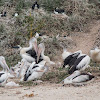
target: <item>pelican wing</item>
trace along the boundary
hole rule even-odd
[[[0,83],[4,82],[6,80],[7,76],[8,75],[4,73],[0,73]]]
[[[30,55],[32,57],[36,59],[37,57],[35,50],[32,49],[25,52]]]
[[[86,65],[82,62],[81,63],[82,59],[87,55],[85,55],[80,57],[75,61],[74,66],[73,65],[69,71],[69,74],[71,74],[76,70],[80,69]]]
[[[5,73],[0,73],[0,78],[3,74]]]
[[[64,60],[64,64],[63,67],[67,66],[65,65],[70,65],[70,67],[73,65],[79,55],[79,53],[74,53],[70,55]]]

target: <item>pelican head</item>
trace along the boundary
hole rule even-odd
[[[72,56],[78,56],[83,53],[81,52],[83,51],[79,50],[73,53],[74,55]]]

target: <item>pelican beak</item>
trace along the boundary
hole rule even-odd
[[[5,61],[6,60],[2,60],[3,64],[4,64],[6,69],[9,71],[10,71],[8,66]]]
[[[37,63],[38,63],[40,56],[40,55],[42,51],[42,50],[43,49],[39,48],[37,56]]]
[[[19,49],[21,47],[17,46],[13,46],[12,48]]]
[[[34,46],[34,49],[37,55],[38,51],[37,42],[35,42],[33,46]]]

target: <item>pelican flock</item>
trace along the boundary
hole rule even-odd
[[[31,38],[29,41],[29,47],[21,47],[20,45],[12,47],[14,48],[18,48],[20,52],[20,55],[22,58],[21,62],[18,62],[18,64],[11,68],[11,69],[17,78],[20,78],[20,81],[30,81],[35,80],[39,78],[46,72],[47,72],[48,68],[48,64],[55,64],[53,61],[52,62],[48,56],[45,56],[44,51],[45,53],[45,47],[44,43],[40,43],[38,46],[37,41],[37,34],[36,32],[36,36]]]
[[[0,85],[5,85],[6,82],[6,86],[11,86],[9,85],[16,86],[14,85],[19,86],[19,85],[13,82],[7,82],[8,79],[12,77],[15,77],[19,79],[19,82],[28,81],[33,81],[38,79],[42,77],[44,73],[45,73],[49,70],[48,65],[56,64],[55,62],[51,61],[49,57],[45,55],[45,48],[46,50],[44,43],[42,43],[38,44],[37,39],[39,36],[38,32],[37,34],[36,32],[36,36],[31,38],[29,41],[29,47],[22,47],[19,45],[13,47],[13,48],[17,48],[20,51],[21,61],[17,63],[14,67],[11,67],[9,68],[6,62],[4,57],[2,56],[0,56],[0,65],[3,69],[0,73]],[[86,73],[82,73],[82,71],[84,71],[89,66],[90,62],[90,58],[87,54],[83,54],[81,50],[80,50],[73,52],[73,53],[66,50],[63,46],[62,60],[63,58],[63,68],[67,67],[70,69],[68,70],[69,76],[63,80],[64,84],[78,83],[85,82],[90,80],[95,77],[94,76],[90,74]],[[95,55],[99,54],[100,51],[100,50],[96,48],[93,52],[91,49],[90,54],[91,52],[91,57],[94,61],[93,55]],[[98,56],[96,59],[99,58],[99,55]]]

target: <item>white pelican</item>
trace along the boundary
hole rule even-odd
[[[55,63],[51,61],[49,57],[44,55],[45,47],[43,43],[40,43],[38,47],[38,52],[37,63],[39,60],[40,55],[44,61],[47,61],[45,62],[51,64],[55,64]]]
[[[73,66],[78,57],[82,52],[80,49],[79,51],[77,51],[73,53],[69,54],[69,56],[68,56],[64,59],[64,63],[63,67],[67,66],[66,65],[70,67]]]
[[[30,81],[40,78],[47,70],[47,66],[45,66],[46,61],[43,62],[43,61],[41,62],[45,63],[43,64],[39,65],[41,64],[35,64],[33,61],[33,63],[26,72],[25,76],[24,77],[24,81]]]
[[[29,43],[29,47],[25,47],[23,48],[18,45],[17,47],[12,47],[15,48],[19,48],[21,57],[24,59],[26,59],[28,62],[33,63],[31,62],[36,61],[37,57],[38,48],[37,47],[37,39],[33,37],[33,38],[30,39]]]
[[[74,65],[70,68],[69,73],[70,74],[71,74],[76,70],[81,70],[79,71],[85,70],[88,66],[89,68],[90,58],[88,55],[84,54],[80,54],[79,56],[74,63]]]
[[[18,75],[18,77],[22,79],[23,78],[28,67],[30,67],[31,64],[29,63],[24,59],[22,59],[20,69]]]
[[[10,72],[9,74],[10,71],[8,65],[7,65],[4,57],[2,56],[0,56],[0,64],[3,69],[0,73],[0,85],[4,85],[6,82],[9,76],[10,78],[11,76]],[[9,71],[9,72],[8,73],[8,71]]]
[[[26,70],[26,69],[32,64],[28,62],[24,59],[22,59],[21,62],[17,62],[19,63],[14,66],[16,67],[11,67],[11,69],[15,75],[15,76],[20,78],[21,77],[22,77]]]
[[[90,55],[91,59],[95,62],[100,63],[100,50],[97,46],[94,50],[90,50]]]
[[[75,72],[63,80],[64,84],[78,83],[80,83],[88,81],[92,79],[93,77],[94,79],[94,76],[90,74],[84,73],[79,72],[81,71],[75,71]]]

